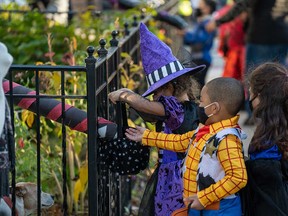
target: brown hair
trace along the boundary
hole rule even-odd
[[[249,77],[250,87],[254,95],[258,95],[260,102],[254,110],[254,117],[259,118],[261,122],[257,126],[249,148],[249,152],[268,148],[275,144],[279,147],[285,159],[288,159],[288,72],[286,67],[276,63],[264,63],[256,68]]]
[[[176,97],[178,97],[182,95],[182,94],[186,92],[189,98],[189,100],[197,102],[199,98],[200,94],[200,86],[199,84],[191,75],[187,74],[185,75],[183,75],[172,81],[173,86],[175,90],[174,91],[173,95]]]

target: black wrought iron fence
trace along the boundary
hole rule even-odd
[[[61,146],[62,152],[61,164],[62,168],[62,188],[63,194],[62,211],[61,215],[69,215],[68,204],[69,200],[67,188],[67,183],[70,177],[67,172],[67,154],[70,150],[67,146],[67,126],[73,129],[78,128],[78,130],[87,134],[88,174],[88,201],[86,210],[80,214],[97,216],[122,216],[131,214],[131,191],[132,185],[130,176],[119,176],[118,174],[104,171],[99,164],[99,160],[97,154],[99,143],[97,131],[98,127],[97,117],[102,117],[113,122],[116,122],[115,107],[108,101],[108,93],[120,87],[120,67],[129,73],[130,69],[130,63],[127,58],[121,58],[121,53],[127,53],[132,59],[135,64],[139,63],[140,55],[137,17],[134,17],[134,22],[130,24],[125,23],[125,37],[118,41],[116,31],[112,31],[112,40],[109,42],[111,46],[108,50],[105,47],[107,42],[103,39],[99,41],[100,48],[97,51],[99,58],[94,57],[95,47],[87,47],[87,53],[88,57],[85,60],[85,66],[73,66],[23,65],[11,65],[10,72],[8,78],[6,95],[10,104],[12,119],[15,119],[14,112],[21,101],[22,106],[30,104],[29,109],[36,114],[35,120],[36,124],[35,131],[36,135],[37,157],[32,160],[37,160],[37,167],[38,207],[37,214],[41,215],[40,191],[42,182],[41,179],[41,127],[41,116],[50,117],[51,119],[60,123],[61,131],[61,142],[57,145]],[[42,94],[41,87],[41,73],[60,73],[60,94]],[[81,74],[85,74],[85,82],[82,86],[85,93],[71,95],[66,93],[66,78],[72,74]],[[24,73],[35,73],[35,78],[34,89],[27,89],[22,93],[17,92],[15,86],[15,74],[20,72]],[[68,106],[67,100],[84,100],[87,106],[87,110],[82,110]],[[71,120],[71,109],[77,109],[81,117],[86,120],[82,121],[80,127],[75,121]],[[57,118],[52,115],[47,116],[49,112],[46,104],[58,105],[59,111]],[[165,10],[175,9],[178,0],[171,0]],[[12,186],[15,187],[15,175],[17,175],[17,166],[16,173],[12,172]],[[146,23],[151,17],[141,17],[141,22]]]
[[[119,41],[116,40],[117,32],[112,32],[113,39],[110,42],[111,47],[107,50],[105,48],[106,42],[103,38],[99,43],[101,47],[97,50],[99,58],[94,57],[95,48],[91,46],[87,48],[87,52],[88,56],[85,60],[85,66],[17,65],[12,65],[6,83],[6,87],[5,92],[10,105],[13,121],[15,118],[14,112],[18,106],[25,108],[35,113],[37,158],[30,160],[37,160],[38,215],[41,215],[41,168],[42,164],[41,157],[41,133],[42,127],[40,119],[44,117],[49,118],[61,124],[61,138],[62,142],[58,144],[62,149],[62,188],[63,194],[62,215],[69,215],[68,211],[67,182],[69,177],[67,173],[67,126],[73,129],[77,127],[71,118],[70,107],[67,103],[67,100],[85,100],[87,105],[87,110],[78,110],[81,115],[87,120],[86,130],[82,129],[78,130],[87,133],[88,157],[88,210],[84,214],[104,216],[109,215],[129,215],[131,210],[130,200],[131,200],[131,180],[129,176],[120,176],[116,173],[104,172],[99,165],[99,160],[97,154],[99,143],[97,132],[98,123],[97,120],[99,116],[111,121],[115,122],[116,118],[115,113],[115,107],[109,103],[108,97],[108,93],[120,87],[120,73],[119,66],[126,68],[129,72],[129,62],[125,59],[121,59],[121,53],[126,52],[132,57],[134,62],[138,64],[139,58],[139,46],[138,25],[135,20],[132,28],[126,28],[127,32],[125,37]],[[60,94],[43,94],[41,84],[41,73],[59,73],[60,77]],[[82,85],[86,93],[82,94],[68,95],[66,87],[67,76],[76,75],[81,73],[86,73],[86,84]],[[24,74],[29,73],[35,73],[35,78],[34,89],[30,89],[25,87],[20,87],[25,92],[17,91],[18,84],[14,83],[16,73],[20,72]],[[52,115],[48,108],[51,104],[58,105],[58,118]],[[12,173],[12,184],[15,188],[15,173]],[[147,23],[148,17],[141,21]]]

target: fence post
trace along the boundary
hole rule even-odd
[[[105,47],[106,43],[106,40],[102,38],[102,40],[101,38],[99,42],[100,46],[100,47],[97,51],[98,54],[100,58],[106,57],[108,53],[108,52]]]
[[[125,22],[124,27],[125,28],[124,32],[125,36],[127,36],[131,33],[130,32],[128,28],[129,26],[128,22]]]
[[[96,74],[95,69],[96,63],[96,59],[93,55],[94,51],[95,51],[94,47],[90,46],[87,49],[88,56],[85,60],[87,73],[86,75],[87,79],[87,120],[88,144],[88,208],[89,216],[98,216],[98,193],[97,195],[98,189],[98,178],[97,155],[97,110],[96,97],[97,99],[96,92]]]
[[[133,21],[132,25],[133,27],[137,27],[138,26],[137,17],[135,14],[133,17]]]
[[[119,42],[116,38],[118,36],[119,32],[115,30],[113,32],[112,30],[111,36],[112,34],[112,39],[110,41],[110,46],[113,47],[117,47]]]

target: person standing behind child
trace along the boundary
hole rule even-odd
[[[206,32],[206,25],[210,22],[212,13],[216,10],[216,2],[213,0],[200,0],[199,3],[198,8],[195,13],[196,13],[197,21],[194,25],[192,30],[184,33],[183,43],[190,46],[193,60],[198,66],[202,64],[206,65],[206,69],[200,73],[195,76],[198,82],[200,83],[201,87],[203,87],[205,83],[205,78],[208,70],[211,64],[212,58],[210,52],[213,45],[213,41],[216,35],[216,31],[210,32]]]
[[[184,200],[186,204],[190,203],[189,215],[198,216],[202,215],[207,216],[216,216],[220,215],[231,216],[241,216],[241,205],[240,196],[236,193],[245,186],[247,182],[247,175],[243,155],[243,150],[241,140],[242,134],[238,124],[239,117],[238,113],[244,101],[244,90],[242,84],[237,79],[220,77],[212,80],[205,85],[201,91],[200,103],[198,109],[199,121],[204,125],[197,129],[181,135],[160,133],[152,132],[141,127],[130,128],[126,130],[126,136],[130,139],[136,141],[141,141],[143,145],[154,146],[179,152],[186,152],[183,168]],[[214,204],[213,210],[210,206]]]
[[[112,102],[121,101],[128,103],[129,106],[133,108],[147,121],[157,121],[156,127],[160,125],[162,131],[162,124],[164,121],[164,131],[167,133],[177,133],[181,134],[198,127],[197,107],[193,93],[193,89],[197,89],[197,82],[193,80],[192,75],[203,70],[205,65],[198,66],[191,62],[191,54],[184,50],[180,51],[179,60],[174,57],[170,48],[147,29],[146,25],[140,24],[140,48],[144,72],[145,72],[149,88],[145,93],[141,96],[128,89],[120,89],[109,94],[109,98]],[[184,206],[182,198],[183,188],[180,172],[180,167],[183,155],[170,151],[164,150],[159,150],[159,164],[150,179],[146,187],[139,209],[139,216],[143,215],[148,216],[170,216],[173,211]],[[153,93],[153,101],[143,98]]]
[[[250,102],[257,125],[254,135],[249,146],[248,152],[251,159],[246,162],[247,167],[248,179],[249,179],[246,192],[244,210],[245,216],[287,216],[288,214],[288,124],[288,69],[281,65],[276,63],[264,63],[256,68],[251,74],[249,79],[250,83]]]
[[[218,19],[212,19],[210,23],[206,25],[207,32],[214,32],[217,27],[232,20],[244,11],[248,11],[248,23],[246,39],[245,70],[246,77],[256,66],[269,61],[277,62],[287,66],[288,50],[288,0],[237,0],[231,9],[223,16]],[[252,125],[254,124],[251,110],[249,110],[248,100],[249,96],[247,93],[247,96],[245,106],[248,116],[247,120],[243,123],[247,125]]]

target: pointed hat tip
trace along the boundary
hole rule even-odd
[[[140,28],[146,27],[146,26],[142,21],[140,24]]]
[[[140,25],[140,32],[141,34],[146,31],[149,31],[147,27],[144,23],[141,22]]]

